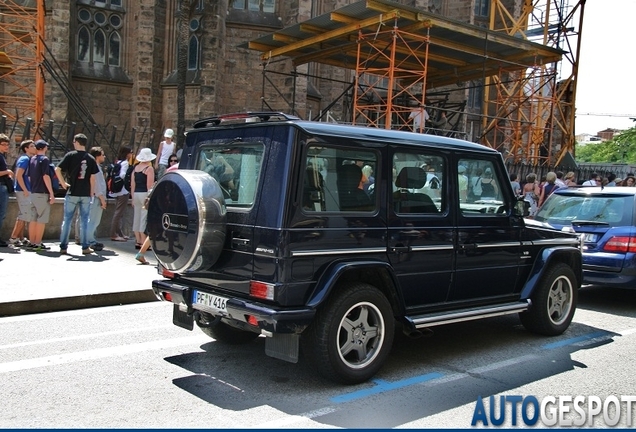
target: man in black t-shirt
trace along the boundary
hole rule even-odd
[[[80,238],[83,254],[90,254],[94,251],[89,247],[87,231],[91,199],[94,199],[96,175],[99,171],[97,164],[93,156],[86,152],[87,138],[84,134],[77,134],[74,138],[74,143],[75,150],[67,153],[60,162],[55,170],[60,183],[60,187],[67,190],[64,205],[64,219],[62,225],[60,240],[60,254],[67,254],[68,241],[73,222],[73,216],[78,206],[80,213]]]

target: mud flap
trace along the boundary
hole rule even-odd
[[[182,311],[177,304],[173,304],[173,324],[179,327],[192,331],[194,324],[193,316],[187,314],[187,312]]]
[[[281,334],[275,333],[270,337],[266,337],[265,351],[266,355],[281,360],[297,364],[299,355],[299,342],[300,336],[296,334]]]

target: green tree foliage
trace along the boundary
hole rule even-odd
[[[595,162],[602,163],[607,162],[612,163],[631,162],[636,161],[636,127],[632,127],[610,140],[598,143],[591,143],[584,146],[577,146],[576,151],[576,160],[580,162]]]

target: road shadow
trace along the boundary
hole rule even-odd
[[[165,358],[168,362],[189,371],[190,375],[173,380],[175,386],[209,403],[224,409],[241,411],[267,405],[290,415],[302,416],[306,413],[319,412],[312,420],[331,427],[362,428],[391,428],[468,404],[475,403],[478,397],[501,393],[578,368],[588,367],[572,358],[572,352],[592,349],[612,343],[617,334],[575,322],[563,335],[551,338],[534,335],[523,328],[517,316],[506,316],[436,327],[430,336],[414,340],[398,332],[389,358],[378,374],[368,382],[350,386],[336,384],[317,375],[302,356],[298,364],[292,364],[264,356],[264,337],[243,345],[230,346],[212,341],[201,346],[202,352],[192,352]],[[464,427],[471,426],[469,417]]]
[[[623,289],[604,287],[584,287],[579,290],[578,308],[593,311],[600,312],[632,318],[636,317],[636,289]]]

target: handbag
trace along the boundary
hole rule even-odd
[[[13,194],[14,192],[14,183],[12,178],[8,175],[4,175],[3,177],[2,175],[2,179],[7,188],[7,190],[9,194]]]

